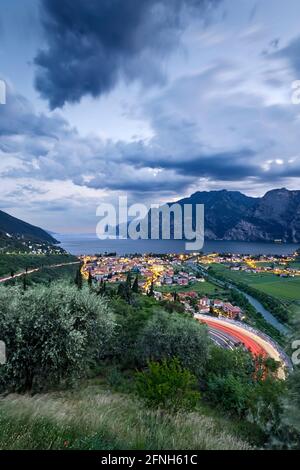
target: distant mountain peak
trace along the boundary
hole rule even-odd
[[[202,191],[198,191],[189,196],[176,202],[181,205],[188,204],[194,205],[199,204],[204,204],[205,208],[205,231],[207,239],[246,241],[264,241],[268,242],[280,239],[284,242],[300,243],[300,191],[295,190],[291,191],[285,188],[280,188],[269,191],[262,197],[256,197],[248,196],[238,191],[224,190]]]

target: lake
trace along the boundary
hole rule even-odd
[[[177,240],[142,240],[120,239],[99,240],[95,234],[56,234],[55,237],[61,242],[60,246],[72,254],[77,255],[83,254],[90,255],[97,253],[115,252],[119,255],[139,253],[185,253],[185,241]],[[225,241],[206,241],[201,251],[208,253],[214,252],[223,253],[248,254],[253,255],[262,254],[285,255],[294,253],[299,247],[299,245],[293,244],[257,243]]]

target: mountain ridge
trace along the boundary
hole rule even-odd
[[[0,209],[0,234],[2,238],[12,238],[28,240],[35,242],[40,242],[44,243],[55,244],[59,242],[48,232],[39,227],[32,225],[5,212]]]
[[[284,188],[270,190],[261,197],[254,197],[248,196],[238,191],[223,190],[213,191],[198,191],[189,196],[174,202],[165,204],[170,207],[175,203],[182,205],[187,204],[194,206],[197,204],[204,204],[205,208],[205,238],[208,240],[223,240],[255,242],[263,241],[268,242],[273,242],[279,240],[283,242],[296,243],[300,243],[300,190],[289,190]]]

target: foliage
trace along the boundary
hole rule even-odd
[[[88,284],[89,288],[92,288],[93,282],[93,277],[91,273],[92,272],[89,272],[88,279]]]
[[[175,357],[179,359],[183,366],[187,368],[199,377],[202,373],[207,362],[209,340],[206,326],[187,316],[174,313],[168,313],[164,311],[159,311],[149,320],[139,336],[136,347],[136,358],[140,365],[145,365],[149,360],[158,361]]]
[[[207,384],[207,388],[206,397],[213,403],[227,411],[236,413],[240,416],[244,415],[249,405],[251,386],[249,382],[244,381],[232,374],[227,374],[223,376],[219,375],[209,377]]]
[[[270,445],[273,447],[287,449],[300,449],[300,371],[299,367],[290,376],[287,382],[287,392],[283,400],[283,407],[281,417],[280,427],[278,433],[272,436]]]
[[[137,296],[133,305],[129,305],[125,300],[119,297],[112,298],[110,302],[111,307],[115,313],[116,321],[116,329],[114,338],[113,353],[114,356],[117,361],[127,367],[135,367],[137,364],[135,351],[137,339],[141,331],[145,326],[147,322],[154,314],[155,302],[154,300],[146,296]]]
[[[249,399],[250,399],[247,411],[247,420],[254,423],[255,425],[259,427],[264,434],[265,438],[265,445],[271,436],[277,435],[280,428],[280,418],[282,411],[282,398],[286,391],[286,382],[279,380],[275,380],[271,377],[268,377],[263,380],[256,381],[251,389],[250,395]]]
[[[153,280],[150,285],[150,287],[147,293],[148,296],[150,297],[154,297],[154,285]]]
[[[19,287],[0,288],[0,339],[5,341],[7,348],[8,363],[0,368],[0,386],[3,391],[38,391],[71,384],[87,373],[99,374],[101,368],[106,367],[110,372],[94,380],[106,380],[110,388],[122,393],[132,393],[134,369],[148,365],[148,370],[139,373],[137,379],[140,397],[152,407],[159,407],[174,411],[183,408],[192,408],[197,400],[199,406],[204,406],[222,416],[228,416],[233,421],[237,419],[246,427],[253,426],[254,434],[259,430],[259,443],[263,445],[269,437],[280,447],[299,446],[299,400],[299,375],[294,374],[289,377],[287,398],[282,402],[286,385],[275,378],[277,365],[265,359],[254,360],[250,353],[241,348],[232,351],[213,346],[207,335],[207,328],[182,311],[182,306],[176,302],[157,301],[150,296],[139,295],[134,288],[138,275],[133,282],[129,274],[126,282],[121,284],[117,293],[110,285],[106,286],[104,282],[97,288],[88,288],[87,282],[79,289],[65,282],[58,284],[54,282],[45,286],[31,287],[33,275],[29,275],[18,281]],[[199,395],[195,389],[195,376],[197,380],[202,399],[199,403]],[[233,303],[239,303],[240,299],[232,298]],[[72,269],[79,269],[75,264]]]
[[[132,285],[132,292],[137,293],[139,292],[138,278],[138,274],[135,278],[135,279]]]
[[[106,353],[114,328],[113,316],[103,300],[85,288],[80,291],[66,283],[52,284],[48,287],[35,287],[22,292],[21,289],[0,287],[0,307],[1,311],[0,324],[1,340],[5,341],[7,354],[7,363],[0,368],[0,383],[2,390],[6,389],[19,391],[48,389],[63,382],[69,382],[85,373],[91,363]]]
[[[257,312],[255,308],[254,308],[243,294],[234,289],[229,289],[227,296],[228,300],[234,304],[238,305],[243,311],[245,314],[247,323],[258,329],[263,332],[264,332],[270,336],[280,344],[282,345],[284,342],[283,336],[274,326],[267,322],[261,314]]]
[[[279,432],[273,439],[277,447],[283,448],[300,449],[300,366],[295,364],[294,370],[289,376],[287,382],[287,391],[283,399],[283,408],[281,416],[281,424]],[[300,337],[300,321],[298,315],[293,326],[294,332],[290,339],[291,345],[294,340],[298,341]]]
[[[47,266],[78,261],[78,260],[75,256],[64,254],[60,254],[56,255],[52,254],[48,255],[18,254],[0,254],[0,278],[11,274],[11,272],[15,273],[29,269],[39,268]]]
[[[130,284],[126,281],[127,282],[122,282],[118,285],[117,294],[117,295],[127,303],[130,304],[132,301],[132,293]]]
[[[239,430],[228,420],[207,416],[203,413],[191,413],[169,414],[149,409],[132,397],[111,392],[97,384],[88,386],[71,391],[64,391],[39,395],[10,395],[2,398],[0,413],[0,448],[13,450],[22,449],[59,449],[102,450],[135,450],[139,449],[156,450],[206,450],[210,449],[221,450],[243,450],[251,448],[246,439],[241,437]]]
[[[165,310],[170,313],[175,312],[184,314],[183,313],[185,312],[185,308],[183,304],[181,302],[175,301],[171,301],[164,299],[159,301],[159,305]]]
[[[222,376],[231,374],[235,377],[246,379],[253,376],[255,369],[254,363],[251,354],[243,349],[239,348],[233,350],[221,348],[213,345],[210,349],[209,358],[206,369],[205,377],[207,380],[212,376]]]
[[[150,408],[161,408],[173,412],[177,412],[182,409],[189,410],[194,409],[200,398],[200,393],[196,391],[197,379],[189,370],[182,367],[178,359],[174,358],[170,360],[163,359],[162,363],[152,362],[148,362],[148,370],[136,373],[136,387],[139,398]]]
[[[267,359],[261,358],[253,359],[250,353],[242,349],[226,350],[212,346],[206,372],[203,389],[205,398],[212,404],[232,415],[236,415],[241,418],[246,419],[260,429],[263,435],[263,440],[266,441],[269,435],[276,432],[279,425],[279,419],[281,411],[281,398],[283,395],[285,387],[285,383],[276,378],[277,366],[274,362]]]
[[[39,271],[27,274],[26,275],[26,283],[27,287],[33,286],[38,284],[40,285],[44,284],[45,285],[52,282],[58,282],[58,280],[70,282],[74,282],[75,275],[78,268],[78,264],[69,265],[57,267],[44,267],[39,269]],[[20,277],[10,280],[5,283],[5,286],[24,286],[24,276],[20,276]]]
[[[77,270],[74,282],[75,282],[75,284],[79,290],[82,289],[83,283],[82,273],[81,268],[81,264]]]

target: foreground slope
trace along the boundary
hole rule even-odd
[[[207,449],[226,450],[236,449],[243,450],[250,448],[249,444],[234,436],[226,421],[204,416],[199,413],[186,413],[175,416],[171,416],[158,412],[148,411],[133,398],[103,389],[98,385],[92,385],[73,392],[60,392],[34,396],[24,395],[8,395],[0,400],[0,449],[110,449],[138,449],[157,450],[188,449],[203,450]]]

